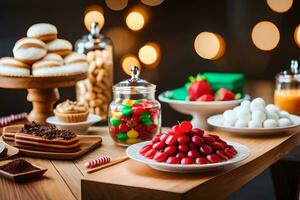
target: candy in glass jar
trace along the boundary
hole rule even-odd
[[[161,107],[159,102],[155,98],[155,92],[156,86],[146,81],[139,78],[139,68],[135,66],[131,69],[132,77],[113,86],[113,100],[109,107],[109,133],[116,144],[123,146],[128,146],[132,144],[152,139],[154,135],[160,132],[161,124]]]

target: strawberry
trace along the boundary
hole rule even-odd
[[[196,100],[199,101],[204,101],[205,102],[210,101],[214,101],[214,96],[210,94],[205,94],[203,95]]]
[[[235,98],[235,97],[234,93],[227,89],[223,88],[219,89],[215,94],[215,100],[221,101],[225,101],[234,100]]]
[[[207,82],[205,77],[199,74],[198,74],[196,78],[192,77],[189,77],[189,78],[191,82],[188,88],[188,97],[190,101],[194,101],[198,99],[200,97],[205,94],[212,94],[212,90],[210,84]]]

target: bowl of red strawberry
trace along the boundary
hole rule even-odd
[[[177,172],[194,172],[214,170],[222,168],[231,165],[247,158],[250,154],[249,149],[243,145],[231,142],[226,142],[216,135],[210,134],[199,128],[194,128],[190,122],[186,121],[174,126],[164,134],[156,135],[151,141],[139,143],[131,146],[127,149],[127,155],[133,159],[147,164],[151,167],[162,171]]]

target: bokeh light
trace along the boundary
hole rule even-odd
[[[145,21],[145,19],[142,13],[137,11],[133,11],[129,13],[126,18],[126,23],[129,29],[130,28],[132,30],[136,31],[140,30],[144,27]]]
[[[294,34],[294,38],[295,42],[300,49],[300,25],[298,25],[295,30]]]
[[[225,51],[225,42],[223,38],[219,35],[215,33],[207,32],[200,32],[202,33],[198,34],[194,42],[194,46],[195,50],[199,56],[205,59],[209,59],[214,60],[219,58],[222,57]]]
[[[107,32],[105,33],[112,39],[114,46],[114,51],[116,54],[117,55],[122,55],[128,52],[133,51],[133,48],[135,44],[135,38],[134,33],[126,28],[118,27],[112,27],[114,28],[109,28]]]
[[[267,3],[268,5],[273,11],[281,13],[288,11],[292,6],[293,2],[293,0],[267,0]]]
[[[91,23],[95,21],[98,22],[98,23],[101,29],[103,27],[105,22],[103,10],[100,6],[95,5],[91,5],[93,6],[89,6],[85,11],[84,22],[86,28],[90,31],[91,25]]]
[[[132,54],[127,54],[123,56],[121,60],[121,65],[123,69],[126,74],[131,75],[131,70],[132,66],[137,66],[141,71],[141,64],[136,56]]]
[[[112,10],[117,11],[123,10],[128,4],[128,0],[105,0],[105,2],[107,6],[108,7]]]
[[[278,45],[280,38],[280,33],[276,25],[271,22],[267,21],[264,21],[257,23],[254,27],[252,31],[252,40],[256,47],[260,49],[265,51],[269,51],[273,49]]]
[[[160,58],[160,48],[158,44],[154,43],[147,43],[147,44],[140,48],[139,53],[138,51],[138,56],[141,62],[145,64],[148,67],[156,67],[159,62]]]
[[[161,4],[161,3],[165,1],[163,0],[141,0],[142,3],[149,6],[157,6]]]

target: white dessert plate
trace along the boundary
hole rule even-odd
[[[127,156],[136,161],[147,164],[148,165],[152,168],[161,171],[169,172],[182,173],[189,173],[202,172],[213,171],[232,166],[237,163],[240,162],[245,159],[250,155],[250,150],[245,146],[241,144],[232,142],[228,142],[228,144],[234,146],[238,152],[238,154],[233,158],[229,160],[223,162],[206,164],[202,165],[196,164],[185,165],[179,164],[169,164],[161,162],[156,162],[155,160],[149,159],[140,154],[139,151],[142,147],[151,143],[151,141],[146,141],[129,146],[126,151],[127,155]]]
[[[98,122],[102,120],[101,119],[98,115],[90,114],[89,113],[87,120],[83,122],[70,123],[60,122],[56,116],[51,116],[46,119],[46,122],[54,125],[61,129],[70,130],[77,134],[82,135],[87,134],[88,130],[89,127]]]
[[[250,135],[254,136],[263,135],[275,135],[293,132],[296,128],[300,126],[300,117],[295,115],[290,115],[293,122],[293,125],[286,127],[266,128],[241,128],[231,127],[227,127],[223,125],[223,118],[222,114],[218,114],[220,115],[215,115],[208,118],[207,122],[214,127],[220,131],[229,132],[233,134],[242,135]]]
[[[240,104],[242,101],[251,99],[250,98],[250,96],[246,94],[244,98],[243,99],[227,101],[219,101],[203,102],[193,101],[175,100],[169,99],[165,97],[164,98],[164,93],[162,93],[158,97],[161,102],[167,103],[175,110],[181,113],[190,115],[194,116],[191,122],[193,125],[193,127],[201,128],[207,130],[210,128],[207,123],[207,118],[215,114],[223,112],[228,109],[231,109]]]

